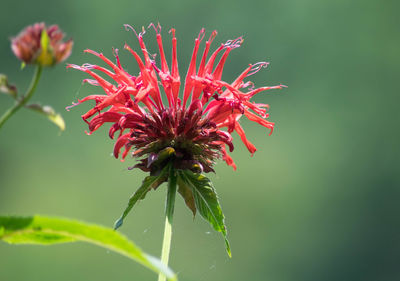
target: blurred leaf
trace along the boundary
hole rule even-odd
[[[80,241],[87,242],[107,249],[118,253],[132,259],[141,264],[158,273],[161,272],[167,276],[170,280],[176,280],[174,273],[157,259],[146,254],[133,243],[120,233],[108,228],[100,226],[67,219],[53,218],[37,216],[27,217],[8,217],[0,216],[0,239],[11,244],[29,244],[50,245],[60,243]]]
[[[56,113],[52,107],[47,105],[46,106],[42,106],[38,104],[32,104],[25,106],[25,107],[34,111],[42,114],[45,116],[52,122],[59,127],[61,131],[64,131],[65,129],[65,122],[61,115],[58,113]]]
[[[17,90],[16,86],[12,85],[10,85],[8,81],[8,77],[6,75],[2,74],[0,74],[0,92],[2,92],[11,96],[15,99],[17,98]]]
[[[228,255],[231,257],[231,253],[230,246],[229,242],[226,237],[227,235],[226,229],[224,221],[224,216],[221,209],[218,199],[217,195],[211,181],[208,178],[201,174],[196,174],[189,170],[179,170],[178,174],[181,179],[190,187],[194,197],[195,205],[202,217],[210,223],[216,231],[221,232],[224,238]]]
[[[26,67],[26,63],[24,62],[22,62],[21,65],[21,70],[22,70]]]
[[[155,189],[167,179],[166,174],[168,171],[169,165],[166,165],[162,171],[156,176],[148,176],[143,180],[142,184],[139,188],[130,198],[128,204],[121,217],[116,221],[114,225],[114,229],[117,229],[122,226],[123,222],[123,221],[135,204],[140,200],[144,199],[148,191],[149,191],[153,188]]]

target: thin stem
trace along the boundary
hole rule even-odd
[[[38,83],[40,79],[42,71],[42,66],[38,65],[35,70],[31,83],[25,95],[15,103],[15,105],[6,112],[3,115],[0,119],[0,129],[1,129],[5,122],[15,113],[28,102],[33,95],[36,89]]]
[[[172,233],[172,225],[174,208],[175,198],[177,186],[177,177],[173,165],[171,165],[170,170],[168,181],[168,188],[165,213],[166,213],[164,233],[162,249],[161,258],[162,263],[168,266],[169,256],[171,243]],[[166,281],[166,276],[159,272],[158,281]]]

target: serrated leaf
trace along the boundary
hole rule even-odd
[[[179,187],[178,190],[178,191],[183,198],[188,208],[192,211],[194,217],[196,214],[196,207],[194,198],[193,193],[191,189],[181,177],[178,177],[178,178],[177,182]]]
[[[25,107],[41,114],[45,116],[53,123],[58,126],[61,131],[65,131],[65,122],[61,115],[60,114],[55,112],[55,111],[52,107],[47,105],[43,106],[38,104],[32,104],[25,106]]]
[[[155,189],[167,179],[167,174],[169,166],[168,164],[160,173],[159,175],[155,176],[148,176],[143,180],[142,184],[139,188],[130,198],[128,204],[121,217],[116,221],[114,225],[114,229],[117,229],[122,226],[123,222],[125,218],[129,213],[133,207],[139,200],[143,200],[145,197],[148,191],[149,191],[153,188]]]
[[[216,231],[221,232],[224,238],[227,252],[231,258],[231,253],[229,241],[227,240],[227,236],[226,227],[224,221],[224,216],[221,209],[218,199],[217,195],[211,181],[208,178],[201,174],[196,174],[189,170],[179,170],[179,175],[184,182],[191,188],[193,195],[196,207],[199,212],[203,218],[211,224]]]
[[[81,241],[90,243],[118,253],[132,259],[141,264],[158,273],[161,272],[167,276],[170,280],[176,280],[174,273],[157,259],[146,254],[131,241],[117,231],[93,224],[88,224],[70,219],[52,218],[39,216],[25,217],[8,217],[0,216],[0,239],[11,244],[28,244],[49,245],[61,243]]]
[[[13,85],[9,84],[7,75],[1,74],[0,75],[0,92],[7,94],[11,96],[15,99],[17,98],[17,88]]]

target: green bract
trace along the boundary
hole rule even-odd
[[[176,175],[178,187],[179,185],[178,191],[183,198],[188,208],[192,211],[194,216],[195,216],[198,209],[201,216],[212,225],[213,228],[224,236],[227,252],[229,256],[231,256],[231,252],[229,243],[226,237],[227,235],[226,227],[224,221],[224,216],[215,190],[210,180],[204,175],[199,173],[195,173],[190,170],[182,170],[173,168],[172,163],[167,163],[158,175],[148,176],[144,179],[142,184],[136,192],[130,198],[127,206],[122,215],[116,222],[114,228],[116,229],[123,225],[123,221],[135,204],[140,200],[144,199],[146,195],[151,189],[155,189],[164,182],[169,181],[169,171],[171,170]]]

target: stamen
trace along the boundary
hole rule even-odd
[[[148,27],[148,28],[153,27],[156,33],[156,34],[160,34],[161,32],[161,27],[160,23],[157,24],[157,28],[154,24],[155,23],[150,23]]]
[[[260,62],[253,64],[251,69],[247,75],[247,77],[252,75],[256,73],[262,69],[260,68],[266,68],[269,64],[269,62]]]
[[[95,65],[87,63],[85,63],[81,66],[86,70],[90,69],[88,70],[93,69],[95,68]]]
[[[241,37],[239,37],[233,40],[228,40],[224,45],[223,43],[224,48],[228,48],[232,49],[237,48],[241,46],[241,44],[244,40],[241,35]]]
[[[138,34],[134,28],[130,25],[128,24],[124,24],[124,27],[126,31],[131,31],[129,30],[133,31],[138,39],[141,37],[143,37],[143,36],[146,32],[143,26],[142,27],[142,32],[141,32]]]
[[[207,42],[209,42],[211,44],[213,40],[214,40],[217,35],[217,31],[215,29],[211,34]]]
[[[69,69],[67,68],[72,68],[83,71],[87,71],[85,70],[87,69],[82,66],[79,66],[75,64],[68,64],[66,68]]]
[[[175,30],[176,29],[172,28],[169,30],[169,33],[172,33],[172,36],[175,37]]]
[[[94,86],[100,86],[100,85],[97,80],[91,79],[84,79],[82,82],[84,83],[82,84],[87,83]]]
[[[80,104],[79,100],[77,103],[72,102],[72,105],[66,107],[65,109],[68,111],[70,111],[70,109]]]
[[[117,64],[120,69],[122,69],[122,66],[121,66],[118,53],[119,53],[119,50],[116,48],[112,48],[113,55],[115,56]]]
[[[201,42],[205,36],[205,28],[202,28],[200,32],[199,31],[198,40]]]

